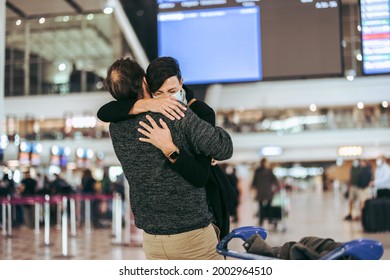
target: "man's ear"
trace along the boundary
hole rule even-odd
[[[150,93],[150,91],[147,81],[145,77],[143,77],[143,86],[145,90],[149,93]]]
[[[143,86],[146,87],[148,86],[146,79],[146,77],[143,77],[142,82],[143,82]]]

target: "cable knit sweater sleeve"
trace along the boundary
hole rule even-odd
[[[180,128],[183,132],[188,141],[192,146],[192,150],[197,154],[202,154],[206,156],[209,156],[217,160],[225,160],[231,158],[233,151],[233,145],[232,140],[230,136],[225,130],[220,127],[214,127],[207,122],[202,120],[194,113],[189,109],[183,119],[183,121],[179,122]]]

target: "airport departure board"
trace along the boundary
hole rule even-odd
[[[158,8],[157,20],[158,56],[173,56],[179,61],[183,74],[184,81],[188,84],[203,84],[297,78],[333,76],[341,76],[343,72],[342,63],[340,10],[340,1],[292,0],[208,0],[188,1],[172,0],[157,0]]]
[[[390,0],[360,0],[361,24],[362,45],[363,65],[363,73],[368,75],[373,74],[381,74],[390,73]]]

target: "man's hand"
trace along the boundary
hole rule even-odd
[[[143,99],[138,100],[135,104],[133,108],[130,112],[130,114],[137,114],[149,111],[162,114],[168,118],[172,120],[177,119],[181,119],[181,117],[184,117],[184,113],[182,113],[188,109],[180,103],[176,98],[169,96],[160,96],[159,98]]]
[[[166,156],[171,152],[177,148],[173,142],[169,127],[167,125],[160,117],[159,122],[161,127],[154,121],[155,120],[148,115],[146,117],[150,123],[151,126],[142,121],[138,123],[144,128],[138,128],[138,132],[139,132],[148,138],[139,138],[140,141],[150,143],[162,151]]]

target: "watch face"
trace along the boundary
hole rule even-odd
[[[172,152],[169,156],[169,158],[174,160],[175,159],[177,158],[179,154],[177,153],[179,152],[176,151]]]

